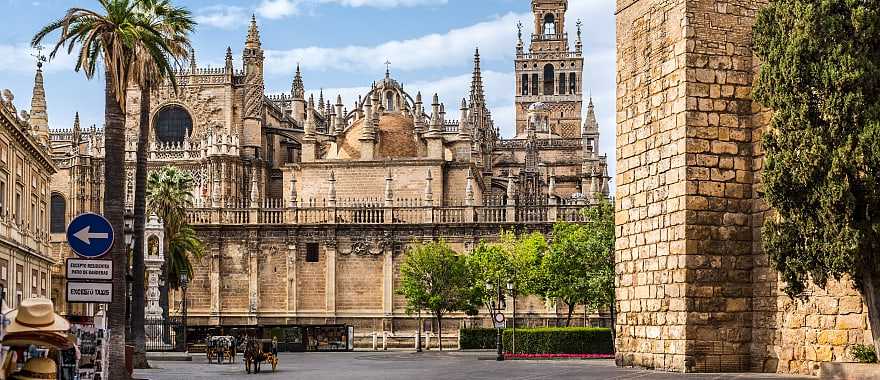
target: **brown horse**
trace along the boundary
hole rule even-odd
[[[261,362],[268,362],[272,367],[273,373],[278,365],[277,348],[277,339],[270,340],[266,339],[257,339],[246,337],[244,343],[244,351],[243,355],[246,371],[249,375],[253,369],[253,373],[260,373],[261,369]]]

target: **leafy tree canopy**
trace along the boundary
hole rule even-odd
[[[880,344],[880,295],[876,289],[880,280],[880,184],[880,34],[880,0],[774,0],[760,11],[754,27],[754,51],[761,61],[760,74],[754,86],[754,99],[773,110],[772,121],[763,138],[763,147],[766,153],[763,174],[764,198],[777,214],[766,219],[763,231],[763,246],[785,281],[789,295],[801,295],[810,281],[822,286],[831,278],[839,279],[848,274],[865,297],[876,344]]]

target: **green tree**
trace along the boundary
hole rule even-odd
[[[189,36],[195,25],[190,12],[184,8],[175,7],[167,0],[139,0],[140,10],[149,23],[167,42],[169,56],[159,61],[154,60],[154,56],[141,49],[137,50],[132,62],[131,81],[140,87],[140,109],[138,143],[136,157],[133,236],[134,244],[132,267],[132,276],[134,280],[132,286],[131,339],[134,343],[134,368],[150,368],[146,358],[145,335],[145,303],[144,230],[146,214],[147,149],[150,121],[151,94],[154,83],[160,83],[167,80],[176,88],[174,68],[180,61],[187,59],[190,47]]]
[[[193,201],[192,189],[194,185],[192,177],[187,173],[173,166],[166,166],[158,170],[150,173],[147,180],[146,198],[149,211],[154,213],[162,220],[165,238],[165,261],[163,265],[163,270],[165,285],[160,287],[160,303],[163,307],[167,316],[168,310],[168,289],[178,289],[180,285],[179,281],[182,275],[193,278],[191,259],[197,260],[202,257],[204,246],[187,223],[186,216],[186,210],[192,207]]]
[[[543,235],[539,233],[524,234],[520,236],[511,231],[503,231],[497,243],[480,242],[466,259],[474,282],[473,297],[475,309],[487,305],[497,297],[497,290],[489,291],[487,285],[505,287],[508,282],[514,285],[519,295],[533,294],[539,284],[540,274],[540,261],[547,249],[547,242]]]
[[[407,301],[407,313],[423,310],[428,310],[433,314],[437,322],[440,347],[442,352],[442,319],[445,314],[456,311],[470,311],[473,283],[464,257],[460,256],[444,241],[437,241],[424,244],[416,244],[410,248],[400,268],[400,287],[396,293],[404,296]]]
[[[880,233],[880,1],[773,0],[759,12],[754,28],[754,52],[761,61],[760,72],[754,86],[754,98],[773,111],[771,124],[763,136],[763,148],[766,154],[763,171],[764,198],[776,214],[766,218],[762,233],[764,249],[786,284],[786,292],[792,296],[801,296],[810,282],[824,287],[830,279],[851,279],[866,303],[875,347],[880,353]]]
[[[39,30],[32,40],[32,45],[37,46],[49,35],[57,31],[61,34],[50,54],[51,59],[63,48],[69,54],[78,49],[75,67],[76,72],[82,71],[88,79],[93,78],[99,67],[103,67],[105,83],[104,176],[103,213],[114,227],[116,243],[109,253],[114,265],[113,282],[113,302],[109,305],[108,320],[111,333],[109,343],[110,379],[126,379],[130,377],[125,369],[125,355],[124,351],[126,324],[125,306],[126,293],[127,251],[124,242],[124,192],[119,190],[124,188],[124,126],[125,90],[129,83],[131,66],[136,53],[140,51],[152,55],[157,62],[170,53],[167,43],[142,14],[137,1],[127,0],[99,0],[100,12],[77,7],[71,8],[59,19],[51,22]]]
[[[541,272],[537,287],[538,293],[549,299],[558,299],[567,306],[566,326],[570,326],[573,310],[579,305],[595,308],[599,308],[613,305],[614,279],[614,262],[613,257],[614,233],[613,207],[606,199],[599,204],[584,210],[586,221],[582,223],[557,222],[553,227],[552,240],[548,251],[541,261]]]

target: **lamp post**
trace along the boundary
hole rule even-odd
[[[512,306],[512,353],[515,354],[516,352],[515,338],[516,326],[516,293],[515,284],[511,282],[507,282],[507,289],[510,294],[513,303]]]
[[[184,351],[187,351],[187,312],[187,295],[188,281],[189,281],[188,277],[185,273],[180,275],[180,283],[182,290],[183,294],[182,303],[182,315],[183,343],[183,347]]]
[[[497,290],[496,296],[496,300],[490,301],[488,307],[497,331],[496,338],[496,348],[497,352],[496,359],[498,361],[504,361],[502,337],[504,320],[502,312],[506,307],[506,301],[504,295],[504,290],[499,277],[497,285],[494,286],[494,290]],[[492,292],[493,290],[493,284],[487,283],[486,285],[487,291]]]

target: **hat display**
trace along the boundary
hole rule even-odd
[[[54,361],[48,358],[34,358],[27,361],[24,365],[21,370],[14,374],[10,379],[19,380],[53,380],[57,379],[56,369],[56,365]]]
[[[33,331],[64,331],[69,330],[70,326],[69,322],[64,318],[54,312],[54,306],[51,300],[43,298],[30,298],[22,301],[17,309],[12,310],[6,314],[6,318],[12,322],[9,325],[6,329],[6,333],[11,333]]]

